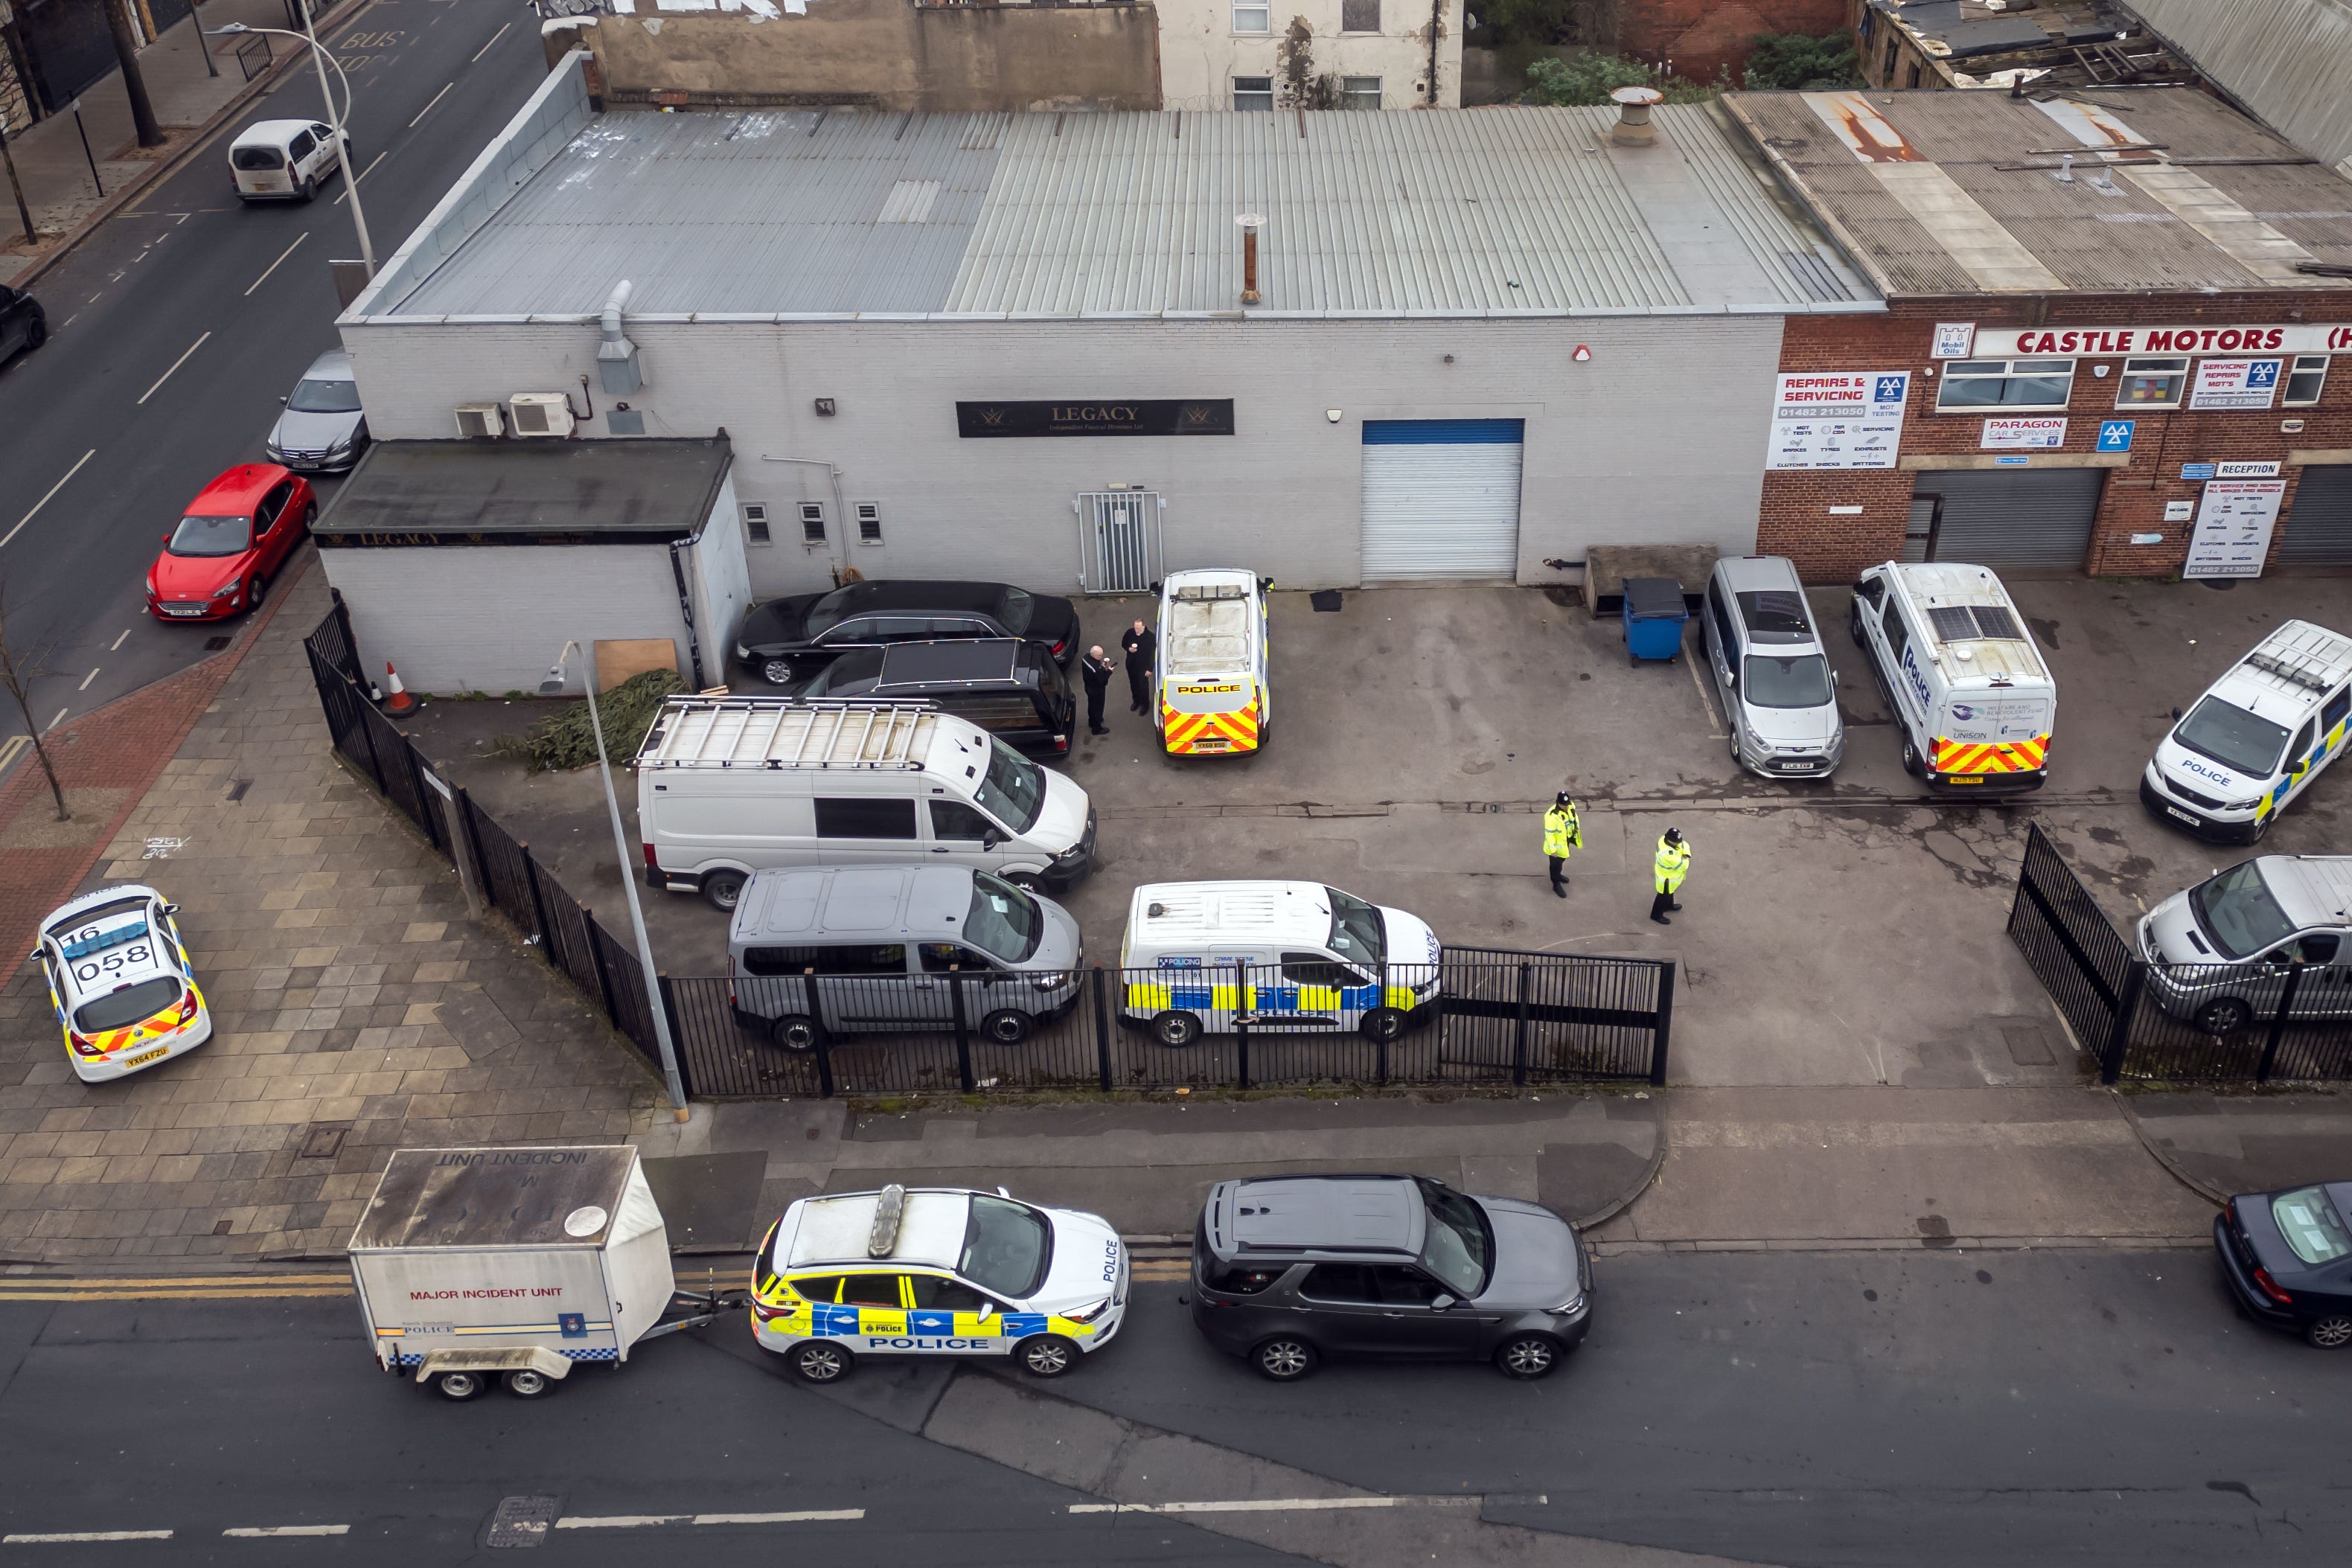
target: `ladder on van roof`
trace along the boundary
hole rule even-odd
[[[674,697],[666,702],[635,761],[640,768],[706,768],[921,769],[938,709],[929,702],[818,701],[753,696],[719,698]]]

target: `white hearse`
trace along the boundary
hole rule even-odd
[[[1888,562],[1863,572],[1853,590],[1850,629],[1887,695],[1903,743],[1904,768],[1940,793],[2021,792],[2039,788],[2045,780],[2056,713],[2056,685],[2006,589],[1992,570],[1974,564]]]
[[[2352,639],[2308,622],[2292,619],[2276,628],[2207,690],[2158,744],[2140,782],[2141,800],[2152,811],[2211,841],[2251,843],[2263,838],[2279,815],[2344,748],[2352,705]]]

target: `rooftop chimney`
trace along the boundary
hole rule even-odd
[[[1262,299],[1257,282],[1258,231],[1265,220],[1261,214],[1249,214],[1238,216],[1236,220],[1243,229],[1243,252],[1244,272],[1241,303],[1245,306],[1260,304]]]
[[[1643,147],[1655,145],[1656,136],[1651,119],[1651,108],[1663,100],[1664,94],[1656,89],[1645,87],[1625,87],[1612,91],[1611,99],[1619,106],[1619,119],[1611,129],[1611,141],[1619,146]]]
[[[598,370],[604,389],[611,395],[626,396],[639,392],[643,383],[635,345],[623,334],[622,314],[634,288],[630,281],[624,279],[615,286],[603,308],[602,339],[597,350]]]

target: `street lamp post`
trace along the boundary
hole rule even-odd
[[[329,57],[315,37],[309,4],[302,6],[303,31],[298,34],[287,29],[258,27],[240,23],[230,23],[213,30],[213,36],[239,36],[257,33],[303,39],[309,46],[320,78],[329,125],[336,136],[337,153],[343,163],[347,195],[351,204],[365,270],[372,279],[376,269],[372,245],[362,205],[359,171],[351,164],[344,131],[344,118],[338,115],[326,69]],[[352,99],[352,89],[340,62],[335,62],[336,76],[343,80],[346,114]]]
[[[567,641],[540,687],[541,695],[561,695],[566,687],[565,664],[574,652],[582,652],[590,714],[598,753],[598,770],[606,803],[646,997],[663,1071],[676,1117],[682,1122],[688,1118],[686,1098],[636,885],[610,773],[610,764],[597,702],[597,674],[593,648],[583,649],[577,641]]]

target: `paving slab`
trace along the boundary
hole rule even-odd
[[[2242,1193],[2273,1191],[2311,1183],[2352,1181],[2352,1095],[2317,1092],[2241,1095],[2179,1092],[2121,1096],[2119,1105],[2151,1155],[2190,1189],[2216,1205]]]

